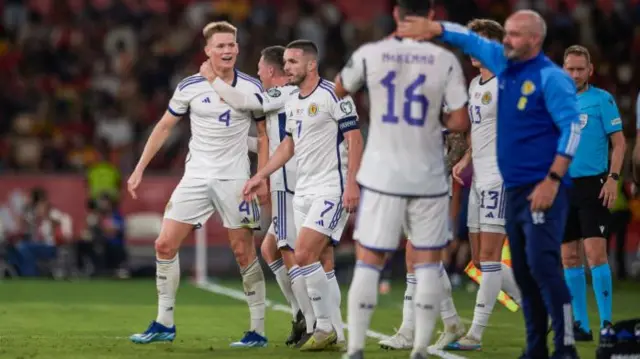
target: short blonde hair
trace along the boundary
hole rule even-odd
[[[209,23],[203,28],[202,33],[206,40],[209,40],[214,34],[219,33],[228,33],[233,34],[234,37],[237,36],[237,28],[228,22],[224,21],[217,22],[213,22]]]
[[[566,58],[570,55],[582,56],[586,58],[587,62],[587,63],[591,63],[591,56],[589,51],[586,47],[579,45],[573,45],[571,46],[565,50],[564,57],[565,62]]]

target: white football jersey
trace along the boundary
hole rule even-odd
[[[287,117],[287,134],[293,137],[297,167],[297,180],[295,190],[296,196],[315,195],[342,195],[346,183],[347,165],[347,150],[343,133],[358,127],[358,118],[354,102],[350,96],[339,100],[334,91],[334,84],[322,78],[311,94],[305,97],[297,96],[291,99],[285,106]]]
[[[268,134],[270,151],[269,155],[272,156],[279,144],[286,137],[286,127],[287,117],[285,111],[285,105],[289,100],[298,96],[299,92],[298,87],[287,85],[285,86],[272,88],[260,94],[256,94],[263,107],[266,118],[267,134]],[[272,191],[285,191],[293,193],[296,181],[296,162],[295,156],[287,162],[283,168],[273,173],[270,177],[270,185]]]
[[[197,74],[186,78],[179,83],[170,101],[168,110],[175,116],[182,116],[189,113],[191,129],[191,136],[185,167],[185,177],[220,179],[245,179],[249,177],[250,169],[247,140],[251,122],[254,117],[251,113],[237,111],[224,102],[213,89],[205,78]],[[262,92],[260,81],[236,70],[232,86],[248,93]]]
[[[502,181],[497,162],[496,135],[497,137],[497,109],[498,81],[495,77],[483,83],[479,75],[472,80],[469,89],[469,97],[470,97],[468,109],[471,123],[471,135],[472,159],[474,170],[474,178],[479,183]]]
[[[377,42],[366,44],[358,49],[341,72],[342,84],[352,94],[364,86],[368,88],[370,100],[370,123],[368,139],[357,180],[363,187],[388,194],[406,196],[435,196],[448,194],[446,170],[443,158],[443,145],[441,115],[444,103],[451,112],[460,109],[468,102],[467,89],[459,61],[450,51],[431,43],[396,37],[390,37]]]

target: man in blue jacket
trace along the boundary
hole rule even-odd
[[[569,76],[542,53],[541,49],[546,33],[546,24],[537,12],[527,10],[514,13],[505,23],[506,35],[502,44],[482,38],[460,25],[446,22],[440,23],[421,18],[408,18],[399,28],[399,36],[405,36],[430,39],[435,37],[459,48],[485,65],[499,80],[498,104],[497,147],[498,163],[507,191],[506,227],[511,246],[514,274],[522,292],[522,300],[527,332],[527,347],[522,359],[545,359],[549,357],[546,339],[548,315],[552,319],[555,349],[551,359],[568,359],[577,358],[572,328],[571,297],[562,276],[560,251],[568,208],[567,186],[570,179],[565,175],[579,142],[580,124],[575,85]]]

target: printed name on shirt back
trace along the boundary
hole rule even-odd
[[[390,62],[402,64],[428,64],[430,65],[434,64],[435,59],[433,55],[429,55],[406,53],[400,53],[396,54],[388,53],[383,53],[382,56],[383,62]]]

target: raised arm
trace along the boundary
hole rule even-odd
[[[244,111],[263,111],[262,101],[259,94],[251,94],[240,90],[228,84],[218,77],[211,84],[212,87],[221,98],[232,107],[237,110]]]
[[[495,74],[500,74],[505,68],[507,63],[507,59],[504,54],[504,50],[503,45],[495,41],[489,40],[476,34],[465,27],[458,24],[447,22],[442,22],[442,34],[439,38],[443,41],[461,49],[465,53],[477,59],[488,69]]]
[[[507,63],[507,59],[504,54],[504,48],[500,43],[486,39],[474,33],[463,26],[458,24],[447,22],[435,22],[424,17],[410,16],[404,19],[398,26],[398,34],[401,36],[429,39],[437,38],[460,49],[469,55],[476,58],[487,68],[493,73],[497,75],[503,71]]]
[[[557,154],[550,171],[560,176],[564,176],[575,153],[579,144],[581,131],[576,91],[574,83],[565,72],[558,68],[545,68],[541,73],[543,90],[545,102],[548,111],[560,132],[560,138],[557,147]]]

